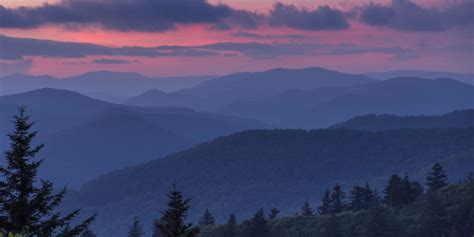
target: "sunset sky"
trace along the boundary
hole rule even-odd
[[[151,76],[167,76],[209,74],[218,75],[241,71],[258,71],[278,67],[296,68],[316,66],[354,73],[403,69],[438,70],[460,72],[473,72],[474,52],[474,0],[420,0],[416,1],[400,0],[361,1],[338,0],[209,0],[84,0],[0,0],[0,75],[13,73],[46,74],[57,76],[68,76],[96,70],[131,71]]]

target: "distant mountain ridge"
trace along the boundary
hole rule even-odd
[[[0,96],[0,132],[5,135],[13,129],[12,116],[16,114],[18,106],[26,105],[34,121],[38,121],[34,129],[40,130],[38,141],[46,144],[44,151],[41,155],[45,158],[42,176],[50,179],[59,185],[67,184],[71,187],[76,187],[100,174],[160,157],[217,137],[248,129],[259,128],[268,128],[269,126],[258,121],[195,111],[190,109],[169,107],[155,108],[136,107],[109,103],[87,97],[76,92],[54,89],[41,89],[30,92],[6,96]],[[6,139],[1,139],[0,144],[0,150],[4,151],[8,145]]]
[[[436,115],[457,110],[474,109],[474,86],[450,79],[396,78],[378,82],[347,87],[329,87],[310,90],[293,90],[284,92],[277,95],[259,100],[233,103],[219,110],[222,113],[260,120],[280,127],[299,128],[324,128],[359,115],[374,114],[419,115]]]
[[[128,98],[151,89],[157,89],[170,92],[171,91],[192,87],[207,80],[214,78],[214,76],[200,76],[178,77],[147,77],[137,73],[129,72],[94,71],[75,76],[62,78],[58,78],[47,76],[34,76],[19,74],[15,74],[3,77],[0,77],[0,95],[20,93],[43,88],[51,88],[72,90],[100,99],[115,102],[122,102]]]
[[[74,197],[85,212],[98,212],[98,218],[93,228],[100,236],[120,236],[127,231],[128,223],[133,216],[139,216],[145,226],[150,226],[154,218],[158,217],[166,201],[166,194],[172,183],[177,183],[179,188],[192,199],[191,219],[196,220],[205,209],[209,208],[221,224],[231,213],[235,213],[240,220],[249,217],[258,208],[262,207],[267,211],[273,207],[279,208],[283,214],[294,214],[306,200],[313,205],[318,204],[324,190],[338,182],[347,190],[351,185],[369,183],[380,189],[390,175],[407,173],[413,179],[422,181],[426,173],[435,162],[441,162],[446,170],[451,183],[466,177],[474,168],[474,127],[464,129],[405,129],[375,132],[339,129],[307,130],[251,130],[216,139],[158,160],[106,174],[88,183]]]
[[[418,116],[401,116],[385,114],[380,114],[378,115],[374,114],[358,116],[344,122],[333,125],[330,127],[335,129],[340,128],[348,129],[369,130],[373,131],[406,128],[453,128],[474,127],[474,110],[460,110],[452,112],[446,114],[429,116],[422,115]]]
[[[449,78],[463,82],[469,84],[474,85],[474,73],[458,73],[439,71],[434,71],[412,70],[395,70],[393,71],[379,72],[375,72],[365,73],[366,76],[377,79],[385,80],[393,78],[402,77],[417,77],[429,79]]]
[[[338,72],[316,67],[311,68],[295,69],[289,69],[279,68],[261,72],[247,73],[237,73],[212,79],[202,83],[192,88],[181,90],[167,94],[171,97],[180,98],[181,105],[187,107],[192,107],[196,109],[211,111],[215,111],[222,107],[235,102],[262,98],[283,92],[290,89],[312,89],[330,86],[349,86],[375,82],[377,81],[362,75],[349,74]],[[135,105],[143,105],[164,106],[169,99],[164,99],[162,95],[157,95],[155,99],[147,93],[131,99],[127,103]]]

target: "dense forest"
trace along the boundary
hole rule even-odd
[[[380,194],[368,184],[354,186],[345,193],[339,183],[326,191],[318,207],[314,209],[307,201],[302,204],[301,210],[290,216],[280,216],[278,208],[271,208],[267,214],[260,207],[251,218],[239,222],[235,214],[231,213],[227,221],[221,224],[217,224],[210,210],[206,209],[203,213],[197,225],[186,222],[190,199],[185,199],[182,192],[176,190],[175,185],[168,195],[168,207],[162,214],[161,218],[155,220],[152,237],[264,237],[337,237],[370,236],[399,237],[410,236],[442,237],[449,236],[470,237],[474,232],[474,174],[469,175],[467,179],[456,184],[449,185],[447,177],[440,163],[435,163],[425,179],[425,188],[418,182],[412,180],[407,176],[392,175]],[[138,217],[134,217],[128,233],[128,237],[141,237],[146,235]],[[82,237],[96,236],[89,232]]]
[[[430,160],[428,155],[423,162],[431,162],[422,182],[406,174],[394,173],[381,185],[366,182],[350,185],[337,182],[323,191],[318,206],[314,205],[314,188],[300,189],[299,198],[292,196],[294,190],[287,187],[279,190],[279,195],[302,207],[290,214],[291,209],[269,197],[252,196],[252,206],[267,204],[254,209],[254,213],[250,218],[234,211],[239,209],[234,205],[222,205],[217,219],[214,215],[215,206],[194,197],[191,190],[183,178],[175,179],[168,194],[163,193],[154,198],[166,200],[141,213],[153,217],[153,225],[142,224],[141,214],[125,220],[128,224],[128,237],[139,237],[151,234],[155,237],[167,237],[222,236],[227,237],[308,236],[471,236],[474,232],[474,177],[472,173],[465,179],[449,176],[441,163]],[[10,135],[10,147],[6,153],[6,166],[0,167],[0,233],[21,233],[25,236],[89,237],[94,236],[96,218],[117,218],[104,212],[88,215],[79,223],[79,210],[74,210],[65,215],[58,207],[63,203],[66,192],[65,188],[56,193],[54,183],[44,180],[38,181],[38,172],[43,160],[35,158],[44,146],[33,141],[37,134],[23,107],[14,119],[15,130]],[[213,141],[219,145],[219,149],[230,149],[225,140],[230,139],[231,143],[258,152],[248,135],[273,139],[267,146],[276,149],[279,142],[292,146],[299,144],[311,146],[322,142],[322,138],[348,139],[368,142],[374,134],[378,141],[386,139],[398,149],[402,148],[406,151],[419,151],[418,160],[422,151],[430,151],[439,155],[460,150],[472,154],[469,150],[473,132],[471,128],[463,129],[399,130],[388,132],[376,132],[341,130],[336,129],[309,131],[299,130],[249,131]],[[274,185],[281,183],[288,177],[294,178],[286,181],[289,185],[297,186],[298,180],[288,174],[277,181],[266,174],[267,179],[253,175],[253,183],[270,182]],[[469,171],[470,155],[465,156],[452,156],[446,161],[462,163]],[[313,147],[314,154],[304,149],[309,155],[327,154],[334,154],[334,151],[324,151],[323,147]],[[188,166],[197,169],[190,161],[178,156],[162,159],[166,162],[184,159]],[[194,153],[212,157],[208,150],[198,146]],[[276,152],[304,154],[286,147]],[[358,151],[365,148],[352,144],[346,148]],[[383,146],[376,149],[391,153],[390,146]],[[200,218],[193,218],[192,213],[201,212]],[[332,180],[340,180],[341,173],[337,173]],[[219,199],[214,199],[214,203],[227,204]],[[272,159],[265,163],[276,163],[279,159]],[[423,140],[415,144],[419,150],[408,144]],[[227,211],[227,221],[220,217]],[[248,154],[233,150],[232,154]],[[195,177],[192,183],[196,185],[199,179]],[[305,166],[296,162],[302,171]],[[285,170],[292,169],[285,162]],[[293,155],[291,164],[297,161]],[[211,143],[200,145],[206,148]],[[191,220],[199,219],[196,225]],[[381,145],[375,142],[371,147]],[[207,169],[208,175],[215,176]],[[267,196],[272,190],[266,189]],[[433,149],[441,145],[443,149]],[[388,168],[383,174],[389,173]]]

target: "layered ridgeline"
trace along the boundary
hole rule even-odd
[[[180,106],[256,119],[279,127],[290,128],[323,128],[359,115],[384,113],[402,115],[435,115],[461,109],[469,109],[474,108],[474,86],[463,82],[473,75],[464,75],[464,80],[444,79],[424,79],[416,76],[421,74],[413,72],[411,76],[399,77],[386,80],[375,80],[363,75],[348,74],[320,68],[307,68],[305,69],[275,69],[263,72],[249,73],[238,73],[209,80],[194,87],[169,93],[156,90],[152,90],[130,99],[126,103],[131,105],[154,106]],[[461,76],[457,74],[449,74],[459,79]],[[399,75],[411,75],[408,73]]]
[[[418,116],[401,116],[384,114],[378,115],[375,114],[358,116],[344,122],[339,123],[332,126],[329,128],[343,128],[348,129],[371,130],[373,131],[406,128],[451,128],[474,127],[474,110],[460,110],[441,115],[429,116],[424,115]]]
[[[42,170],[42,175],[60,185],[67,184],[71,187],[77,187],[84,182],[95,177],[100,174],[160,157],[217,137],[252,128],[264,128],[269,126],[255,121],[194,111],[190,109],[169,107],[163,108],[145,108],[113,104],[93,99],[71,91],[52,89],[41,89],[25,93],[0,97],[0,130],[2,134],[6,134],[13,129],[12,116],[17,113],[17,106],[26,105],[33,120],[38,122],[35,126],[40,132],[38,141],[46,144],[42,155],[45,159]],[[2,139],[0,143],[0,150],[4,151],[7,147],[6,140]]]
[[[474,85],[474,73],[457,73],[441,71],[434,71],[412,70],[394,70],[396,71],[377,72],[365,73],[366,76],[377,79],[384,80],[399,77],[416,77],[430,79],[449,78],[453,79],[469,84]]]
[[[243,101],[234,103],[220,109],[219,112],[253,118],[283,127],[306,128],[317,128],[326,127],[359,115],[372,114],[417,115],[437,115],[457,110],[474,108],[474,86],[450,79],[424,79],[412,78],[396,78],[374,83],[349,87],[340,87],[322,88],[311,90],[291,90],[270,97],[252,101]]]
[[[169,92],[192,87],[207,80],[214,78],[213,76],[168,77],[149,77],[136,73],[97,71],[95,72],[90,72],[76,76],[62,78],[58,78],[49,76],[33,76],[21,74],[16,74],[0,77],[0,95],[20,93],[43,88],[51,88],[73,90],[95,98],[116,102],[122,102],[130,97],[151,89],[157,89]]]
[[[453,128],[449,129],[406,129],[375,132],[337,129],[315,130],[255,130],[242,132],[213,140],[195,147],[146,164],[113,172],[87,183],[73,199],[69,205],[81,205],[88,212],[98,212],[98,218],[93,229],[102,236],[119,236],[126,232],[130,221],[136,215],[141,217],[145,226],[150,226],[153,219],[159,217],[166,200],[166,194],[173,182],[192,199],[191,219],[195,219],[207,208],[212,211],[218,222],[222,222],[231,213],[235,213],[240,220],[247,218],[262,206],[266,210],[276,207],[282,210],[282,215],[294,214],[306,200],[313,205],[320,202],[323,191],[338,182],[345,188],[358,184],[368,182],[380,190],[391,174],[397,173],[403,175],[405,171],[413,179],[422,181],[432,165],[438,161],[443,164],[452,182],[465,178],[470,171],[474,170],[474,128]]]
[[[161,106],[167,106],[171,105],[189,107],[207,110],[214,111],[233,103],[241,101],[257,100],[278,94],[290,89],[304,89],[306,90],[332,86],[336,87],[345,86],[350,86],[376,82],[377,80],[361,75],[350,74],[338,72],[316,67],[312,68],[296,69],[287,69],[279,68],[261,72],[251,72],[237,73],[228,75],[209,80],[194,87],[166,94],[152,91],[145,93],[129,100],[128,103],[134,105]]]

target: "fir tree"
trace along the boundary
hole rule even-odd
[[[314,216],[314,213],[309,203],[307,202],[309,201],[306,201],[301,209],[301,215],[304,216],[308,217],[313,216]]]
[[[384,202],[387,206],[392,207],[397,207],[403,205],[405,201],[404,200],[403,196],[402,179],[397,175],[392,175],[388,182],[388,184],[385,188],[383,192],[384,194]]]
[[[430,192],[435,191],[448,185],[447,182],[447,177],[443,169],[443,168],[439,162],[437,162],[432,168],[432,169],[429,173],[426,179],[426,184],[428,187],[428,192]]]
[[[267,236],[269,231],[268,230],[267,221],[265,218],[265,216],[262,208],[260,208],[254,215],[250,222],[250,236],[253,237],[263,237]]]
[[[365,200],[365,189],[362,187],[358,185],[356,186],[355,186],[351,189],[349,199],[350,197],[350,202],[349,206],[352,211],[358,211],[366,209]]]
[[[227,237],[234,237],[236,232],[237,224],[236,216],[232,213],[229,217],[228,221],[227,222],[224,227],[224,236]]]
[[[210,226],[215,225],[215,221],[213,216],[209,210],[210,209],[206,209],[203,215],[199,221],[199,225],[204,226]]]
[[[168,202],[167,209],[162,214],[160,221],[155,223],[157,229],[162,233],[164,237],[192,237],[197,236],[200,230],[198,227],[193,227],[192,223],[185,223],[187,215],[189,209],[189,205],[190,199],[184,199],[182,192],[177,190],[174,184],[172,190],[169,192],[168,197],[169,201]]]
[[[58,236],[76,236],[84,232],[96,216],[89,217],[83,222],[76,226],[71,227],[71,223],[78,214],[79,210],[69,213],[63,217],[58,213],[52,213],[55,208],[61,203],[66,192],[65,188],[57,194],[53,194],[53,183],[42,179],[37,186],[37,172],[42,163],[42,160],[35,160],[36,155],[43,147],[43,145],[32,146],[31,143],[38,133],[30,131],[34,123],[29,122],[29,117],[25,112],[25,107],[20,107],[18,115],[14,117],[15,131],[8,135],[10,142],[10,149],[5,153],[6,157],[6,167],[0,167],[0,173],[2,176],[0,179],[0,226],[8,232],[21,233],[25,231],[34,236],[52,236],[58,233]]]
[[[373,208],[374,207],[378,207],[380,204],[379,198],[376,190],[372,190],[367,182],[365,187],[364,194],[364,199],[365,209]]]
[[[128,237],[142,237],[144,234],[143,229],[138,218],[138,217],[135,216],[132,224],[129,230]]]
[[[336,184],[333,189],[330,199],[330,213],[335,214],[344,211],[345,207],[344,198],[345,198],[345,194],[342,190],[341,186],[338,184]]]
[[[153,230],[152,237],[164,237],[164,236],[161,231],[157,226],[161,225],[160,224],[160,220],[159,219],[155,219],[153,226]]]
[[[269,216],[269,220],[273,220],[277,218],[277,217],[280,212],[277,208],[272,208],[270,211]]]
[[[321,215],[325,215],[330,214],[330,207],[331,203],[330,192],[328,188],[325,192],[321,201],[322,203],[318,208],[318,213]]]

